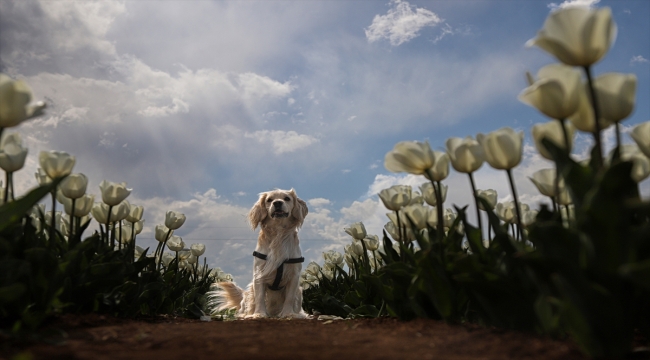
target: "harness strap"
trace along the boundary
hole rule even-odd
[[[284,261],[280,264],[276,272],[276,276],[272,285],[268,288],[275,291],[283,289],[279,285],[281,281],[283,274],[283,266],[285,263],[290,264],[300,263],[304,262],[304,256],[299,258],[291,258]],[[267,260],[267,255],[254,251],[253,256],[263,260]]]

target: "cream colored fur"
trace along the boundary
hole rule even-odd
[[[208,293],[209,305],[219,311],[227,309],[236,309],[238,317],[251,318],[276,317],[303,318],[307,317],[302,308],[302,290],[299,285],[299,280],[302,264],[285,264],[282,279],[280,283],[281,290],[274,291],[267,288],[274,282],[278,266],[287,259],[301,257],[301,252],[299,244],[298,231],[303,222],[308,210],[305,202],[297,197],[296,192],[292,189],[288,191],[277,190],[261,193],[259,199],[249,212],[249,221],[252,229],[261,228],[258,238],[256,251],[268,256],[265,261],[254,256],[253,280],[244,291],[232,282],[223,282],[217,283],[219,290]]]

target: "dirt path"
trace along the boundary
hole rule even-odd
[[[63,316],[48,326],[62,330],[67,334],[63,343],[59,345],[40,343],[29,345],[10,343],[3,338],[0,357],[10,359],[17,353],[31,353],[33,359],[213,359],[249,359],[259,357],[267,359],[485,359],[584,359],[573,344],[532,335],[470,326],[453,326],[434,320],[418,320],[403,322],[393,319],[365,319],[338,321],[298,320],[259,320],[203,322],[179,318],[158,318],[150,321],[121,319],[97,315]]]

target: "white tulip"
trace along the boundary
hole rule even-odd
[[[378,195],[383,203],[387,209],[395,211],[400,210],[404,206],[408,205],[411,201],[412,189],[409,185],[395,185],[387,189],[381,190]]]
[[[536,108],[545,115],[553,119],[563,120],[575,113],[579,107],[580,93],[584,91],[582,84],[580,72],[575,68],[561,64],[549,64],[538,71],[538,80],[522,91],[518,97],[520,101]]]
[[[102,201],[108,205],[113,206],[117,205],[126,199],[131,193],[132,189],[126,188],[126,182],[118,183],[111,182],[103,180],[99,185],[102,197]]]
[[[172,235],[166,243],[168,248],[172,251],[179,252],[183,249],[185,245],[181,237],[180,236]]]
[[[344,228],[344,231],[351,236],[356,240],[360,240],[364,239],[367,234],[366,231],[364,224],[361,222],[357,222],[352,224],[349,228]]]
[[[167,211],[165,219],[165,226],[166,226],[170,229],[174,230],[180,228],[184,223],[186,219],[185,215],[181,213],[173,211]]]
[[[564,133],[566,129],[569,147],[568,152],[570,153],[572,148],[574,132],[574,126],[570,123],[565,123],[563,124],[559,121],[548,121],[550,122],[535,124],[532,128],[531,133],[536,147],[541,156],[549,160],[553,160],[551,154],[541,142],[545,138],[561,148],[567,150]],[[565,130],[561,129],[564,125]]]
[[[10,173],[20,170],[24,166],[28,150],[22,146],[22,139],[18,133],[11,133],[2,139],[0,146],[0,166],[5,172]]]
[[[483,190],[479,190],[481,189],[477,190],[477,196],[478,196],[486,200],[490,206],[490,209],[494,209],[496,205],[497,201],[497,194],[496,190],[491,189]],[[481,210],[486,211],[482,203],[479,203],[479,207]]]
[[[637,79],[634,74],[609,73],[598,76],[594,81],[594,88],[598,102],[598,107],[601,117],[611,122],[619,122],[628,117],[634,109]]]
[[[508,170],[512,169],[520,163],[522,157],[524,133],[522,132],[517,133],[509,127],[505,127],[487,134],[477,134],[477,140],[483,147],[487,163],[488,162],[494,169]]]
[[[527,46],[537,46],[548,52],[566,65],[577,66],[589,66],[597,62],[606,54],[616,37],[616,26],[612,19],[610,8],[593,9],[586,7],[568,7],[551,12],[537,36],[527,42]]]
[[[634,127],[630,133],[630,135],[637,145],[640,151],[642,151],[646,156],[650,158],[650,121],[648,121],[638,125]]]
[[[65,152],[53,151],[48,152],[44,151],[40,151],[39,158],[40,166],[49,177],[53,179],[66,176],[70,174],[75,164],[75,157]]]
[[[483,149],[480,143],[470,136],[463,139],[459,138],[449,138],[446,142],[446,148],[452,166],[456,171],[464,173],[471,173],[479,169],[482,165],[484,161],[484,156]]]
[[[64,196],[71,199],[77,199],[83,196],[86,192],[88,182],[88,178],[84,174],[80,173],[72,174],[65,177],[61,182],[59,186]]]
[[[197,257],[203,255],[205,251],[205,245],[201,243],[195,243],[197,244],[192,244],[190,247],[190,251],[191,251],[193,255]]]
[[[428,142],[405,141],[396,144],[393,150],[387,153],[385,157],[384,167],[392,172],[406,172],[418,175],[424,174],[435,165],[435,154],[430,147]]]
[[[4,74],[0,74],[0,128],[15,127],[25,120],[42,114],[45,104],[41,102],[30,104],[32,100],[32,93],[26,83],[21,80],[14,81]]]

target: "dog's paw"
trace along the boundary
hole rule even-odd
[[[307,319],[308,317],[308,315],[307,314],[303,312],[297,313],[290,312],[288,313],[282,313],[278,316],[281,318],[298,319]]]
[[[252,313],[254,314],[247,315],[243,318],[248,319],[256,319],[267,318],[268,316],[267,314],[263,313]]]

